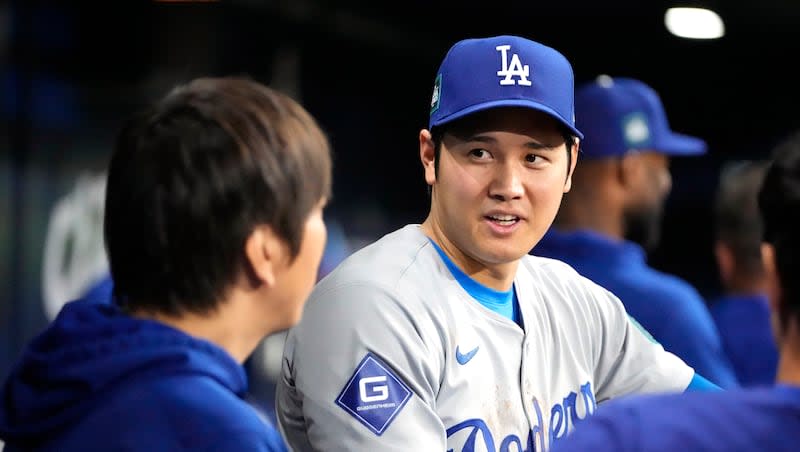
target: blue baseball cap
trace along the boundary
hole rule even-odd
[[[670,128],[662,102],[654,89],[642,82],[631,78],[614,78],[605,75],[597,77],[594,81],[579,86],[576,91],[575,107],[578,123],[586,136],[581,146],[583,156],[590,158],[599,158],[623,155],[631,150],[650,150],[673,156],[700,155],[706,153],[707,145],[702,139],[674,132]]]
[[[554,49],[522,37],[504,35],[493,37],[461,40],[452,46],[442,62],[436,76],[431,103],[429,128],[446,123],[473,113],[496,107],[526,107],[546,113],[556,119],[578,137],[583,139],[583,135],[575,126],[574,101],[574,77],[571,65],[563,55]]]

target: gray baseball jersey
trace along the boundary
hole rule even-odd
[[[579,420],[594,412],[598,402],[625,394],[685,390],[693,375],[693,369],[649,339],[629,319],[621,302],[611,293],[576,273],[570,266],[555,260],[525,255],[521,262],[514,281],[523,327],[485,307],[469,295],[455,279],[419,225],[408,225],[353,254],[316,286],[306,306],[302,321],[288,333],[277,395],[277,414],[281,430],[293,450],[348,451],[447,451],[545,451],[553,441],[566,435]]]

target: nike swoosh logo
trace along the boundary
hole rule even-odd
[[[456,359],[459,364],[464,365],[468,363],[475,355],[479,351],[479,346],[477,346],[473,349],[463,354],[460,351],[457,345],[456,352]]]

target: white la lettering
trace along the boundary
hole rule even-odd
[[[496,75],[506,77],[500,80],[500,85],[513,85],[517,84],[527,86],[531,86],[532,82],[528,79],[529,73],[529,66],[521,63],[518,54],[512,54],[510,64],[508,60],[508,53],[507,53],[511,46],[509,45],[502,45],[495,48],[501,53],[502,63],[502,69],[498,71]],[[513,79],[514,76],[518,77],[518,81]]]

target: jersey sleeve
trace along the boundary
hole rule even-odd
[[[283,356],[282,373],[277,390],[277,417],[281,431],[291,448],[298,451],[361,450],[446,450],[445,428],[434,410],[444,361],[441,340],[431,328],[429,316],[417,315],[389,289],[370,284],[351,283],[315,293],[309,301],[301,322],[288,333]]]
[[[611,398],[638,393],[680,392],[686,389],[695,371],[675,355],[667,351],[627,313],[621,301],[605,289],[590,282],[599,315],[599,336],[601,340],[595,342],[595,380],[597,384],[597,392],[596,396],[598,403]]]

